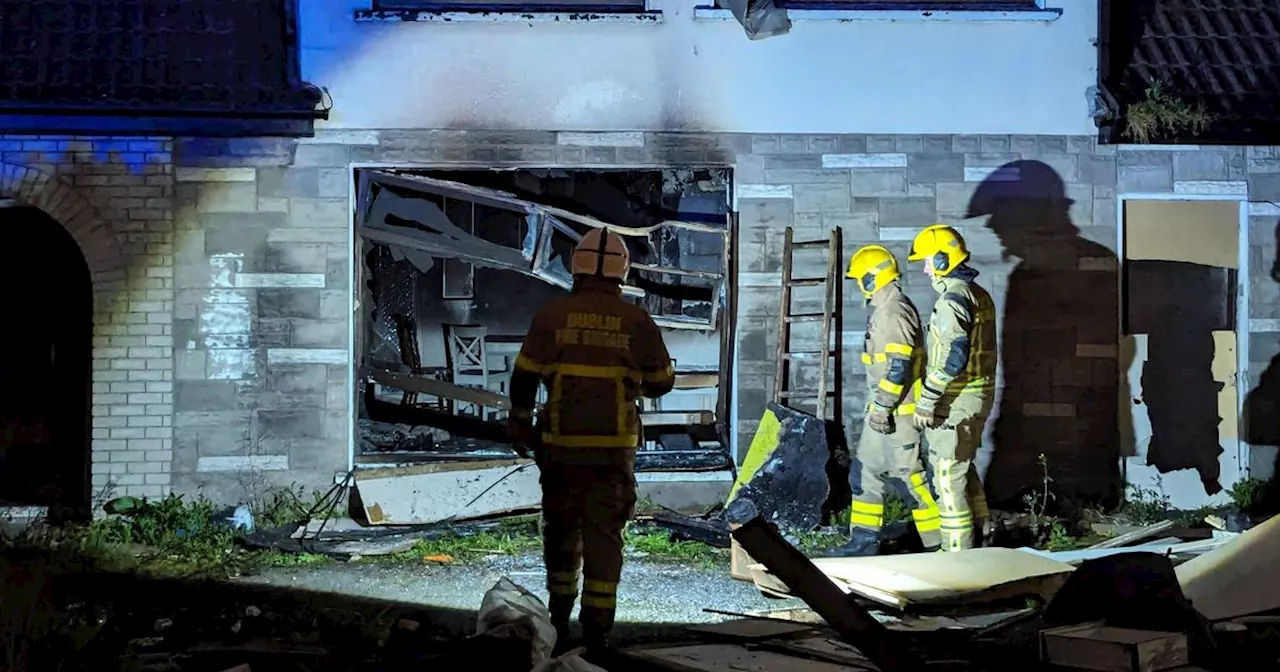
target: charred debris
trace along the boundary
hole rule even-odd
[[[573,246],[590,228],[609,228],[623,235],[630,248],[634,266],[624,293],[643,304],[666,331],[677,369],[679,394],[644,410],[646,445],[639,459],[639,469],[713,470],[729,468],[724,428],[728,404],[725,366],[732,327],[727,312],[729,264],[729,175],[724,169],[688,169],[659,171],[428,171],[367,170],[358,172],[358,298],[357,313],[359,463],[374,464],[499,460],[512,456],[505,437],[506,379],[536,307],[572,287],[568,263]]]

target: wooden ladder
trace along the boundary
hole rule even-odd
[[[788,227],[785,232],[783,255],[781,303],[773,396],[774,403],[794,408],[796,402],[807,400],[815,402],[817,418],[842,422],[843,375],[842,358],[842,289],[841,274],[842,230],[837,226],[826,240],[795,241],[793,227]],[[825,247],[827,252],[825,277],[793,277],[794,252],[799,249],[820,249]],[[824,344],[819,351],[793,351],[791,333],[792,324],[820,321]],[[822,313],[792,313],[793,287],[826,286]],[[791,363],[798,361],[810,362],[815,360],[819,363],[818,389],[790,389]]]

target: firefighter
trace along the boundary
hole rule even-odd
[[[948,226],[937,223],[923,230],[913,241],[909,261],[924,261],[924,270],[938,294],[925,336],[926,350],[925,375],[918,381],[913,422],[923,431],[927,449],[927,461],[941,516],[941,534],[944,552],[973,548],[975,529],[984,530],[988,514],[982,485],[974,461],[992,405],[996,371],[995,306],[988,292],[974,281],[979,272],[967,263],[970,254],[960,233]]]
[[[572,254],[573,289],[568,296],[548,302],[535,316],[515,363],[510,383],[511,408],[508,425],[515,451],[527,458],[532,450],[541,473],[544,553],[550,613],[561,643],[567,640],[570,615],[577,597],[580,563],[584,572],[579,619],[588,651],[598,655],[605,647],[615,618],[616,593],[623,562],[623,529],[636,504],[635,455],[643,437],[636,403],[639,396],[654,398],[667,394],[674,385],[674,369],[659,329],[646,310],[623,299],[621,288],[630,268],[629,252],[622,238],[609,230],[593,229],[582,238]],[[538,414],[538,439],[534,440],[533,413],[538,385],[545,385],[549,397]]]
[[[890,251],[878,244],[858,249],[850,259],[847,277],[855,281],[871,310],[867,324],[862,361],[865,366],[869,401],[865,410],[862,431],[850,463],[850,483],[853,495],[850,518],[851,534],[849,543],[832,551],[831,555],[839,557],[874,555],[879,551],[879,535],[883,521],[885,483],[891,484],[911,507],[915,526],[926,549],[933,550],[939,546],[939,513],[926,481],[918,447],[919,433],[910,420],[914,410],[912,383],[918,378],[923,365],[920,318],[916,308],[900,287],[900,272],[897,261]]]

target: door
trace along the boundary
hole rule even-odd
[[[1221,497],[1240,477],[1240,447],[1238,435],[1237,331],[1240,267],[1240,203],[1236,201],[1177,200],[1125,200],[1123,216],[1121,382],[1121,437],[1126,479],[1134,498],[1133,487],[1148,491],[1138,497],[1165,497],[1174,508],[1195,509]]]

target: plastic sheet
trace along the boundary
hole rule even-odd
[[[548,662],[556,641],[556,632],[550,620],[549,611],[539,598],[506,577],[502,577],[483,597],[477,620],[477,635],[500,639],[516,639],[530,642],[531,656],[530,667],[536,669]],[[577,668],[550,668],[563,671],[572,670],[579,672]]]

